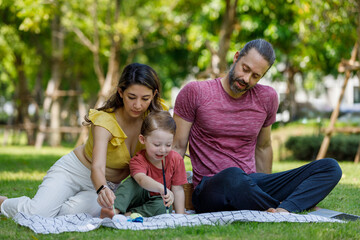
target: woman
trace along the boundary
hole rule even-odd
[[[136,63],[126,66],[119,80],[116,92],[105,102],[104,106],[96,110],[91,109],[85,119],[85,123],[91,126],[88,139],[86,143],[58,160],[49,170],[33,199],[24,196],[18,198],[8,199],[2,196],[0,197],[1,213],[8,217],[14,217],[16,213],[21,212],[28,214],[35,214],[47,217],[54,217],[60,215],[74,214],[83,212],[88,213],[96,217],[100,215],[101,207],[110,208],[114,203],[115,196],[114,191],[119,183],[130,174],[128,165],[131,158],[138,151],[145,147],[137,141],[143,120],[146,114],[151,111],[158,111],[163,109],[161,102],[158,76],[152,68],[146,65]]]

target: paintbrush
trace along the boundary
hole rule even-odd
[[[163,159],[161,160],[162,164],[162,169],[163,177],[164,191],[165,196],[167,193],[166,180],[165,175],[165,171],[164,166]],[[169,213],[169,207],[166,207],[166,213]]]

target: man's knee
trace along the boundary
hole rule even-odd
[[[317,161],[321,161],[324,166],[326,166],[326,168],[336,179],[340,180],[340,179],[342,175],[342,171],[339,164],[335,159],[331,158],[325,158]]]
[[[332,158],[324,158],[326,159],[321,159],[317,161],[318,163],[322,165],[325,170],[329,173],[329,175],[333,180],[333,181],[337,183],[341,179],[342,175],[342,171],[341,168],[336,160]]]
[[[341,168],[336,160],[331,158],[326,158],[328,159],[324,159],[326,160],[328,165],[331,169],[333,173],[334,179],[340,180],[342,176],[342,172]]]

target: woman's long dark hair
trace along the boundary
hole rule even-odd
[[[150,111],[159,111],[163,109],[160,102],[160,82],[157,73],[151,67],[144,64],[133,63],[126,66],[123,71],[120,78],[118,83],[117,88],[119,88],[124,92],[129,86],[136,84],[143,85],[151,89],[153,94],[157,91],[148,109]],[[116,89],[114,94],[106,101],[102,107],[96,109],[100,111],[113,112],[120,107],[124,106],[123,100],[120,95]],[[87,116],[85,116],[85,123],[91,123]]]

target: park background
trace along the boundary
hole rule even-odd
[[[280,171],[295,167],[315,159],[325,136],[330,140],[327,156],[335,157],[340,163],[344,173],[341,182],[331,195],[323,201],[321,207],[359,214],[360,193],[359,166],[353,161],[359,152],[360,104],[360,85],[357,71],[360,67],[358,45],[360,33],[360,0],[328,0],[324,1],[298,0],[175,0],[171,1],[121,0],[0,0],[0,194],[15,197],[23,195],[33,196],[47,170],[58,158],[86,140],[88,129],[81,124],[88,109],[101,105],[116,84],[122,70],[128,63],[137,62],[150,65],[159,75],[162,86],[162,96],[172,109],[178,90],[190,81],[199,81],[222,76],[228,71],[236,51],[240,50],[249,39],[262,38],[272,43],[277,55],[276,63],[259,83],[273,86],[278,93],[280,104],[276,122],[273,126],[274,171]],[[352,223],[340,226],[330,224],[310,225],[280,224],[276,225],[251,223],[217,228],[203,227],[159,231],[156,235],[162,238],[180,238],[185,235],[191,240],[197,233],[204,238],[229,238],[243,232],[245,238],[294,238],[306,239],[310,237],[354,239],[360,232],[360,227]],[[0,235],[21,239],[40,238],[26,229],[18,227],[11,221],[1,217]],[[96,232],[78,235],[65,234],[63,239],[105,235],[110,238],[118,234],[124,238],[129,232],[122,233],[103,230]],[[134,234],[139,238],[146,236],[146,232]],[[191,170],[190,162],[186,158],[187,170]]]

